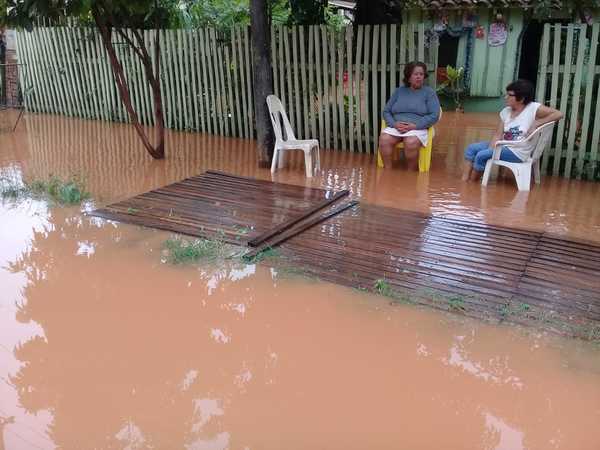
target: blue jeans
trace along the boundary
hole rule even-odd
[[[470,144],[465,151],[465,159],[472,162],[474,170],[481,172],[484,171],[486,163],[493,155],[493,149],[489,147],[490,141],[485,141],[476,143]],[[519,163],[523,161],[506,146],[501,148],[500,160],[508,162],[514,162]]]

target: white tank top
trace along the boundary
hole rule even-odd
[[[504,132],[502,140],[517,141],[524,139],[528,131],[535,120],[537,111],[540,105],[538,102],[531,102],[515,117],[511,118],[512,108],[508,107],[504,108],[500,113],[500,117],[504,125]],[[535,144],[535,140],[533,140],[526,145],[521,145],[515,146],[507,145],[508,148],[523,161],[526,161],[530,156]]]

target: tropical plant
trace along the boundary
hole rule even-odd
[[[464,67],[455,68],[449,65],[446,68],[446,79],[437,87],[437,91],[446,94],[451,97],[454,102],[457,111],[463,111],[463,107],[462,98],[464,94]]]

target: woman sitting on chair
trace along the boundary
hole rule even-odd
[[[506,88],[505,101],[507,106],[500,112],[500,121],[491,141],[487,141],[470,144],[465,151],[465,164],[463,172],[463,181],[478,181],[481,177],[487,162],[492,156],[496,141],[501,139],[517,141],[523,139],[542,125],[546,123],[560,120],[563,116],[562,112],[533,101],[534,95],[534,88],[531,82],[520,79],[509,84]],[[520,163],[528,159],[533,148],[533,143],[528,147],[521,145],[513,147],[505,146],[501,148],[500,161]]]
[[[405,154],[409,169],[418,170],[418,163],[419,149],[427,144],[428,135],[427,130],[439,120],[440,110],[440,102],[434,90],[430,87],[424,85],[424,80],[428,77],[426,65],[421,62],[411,62],[405,66],[404,73],[403,86],[396,89],[387,103],[383,111],[383,117],[387,126],[382,131],[379,138],[379,147],[385,167],[391,167],[393,149],[399,142],[403,141]]]

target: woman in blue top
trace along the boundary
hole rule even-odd
[[[418,170],[418,154],[420,147],[427,145],[427,129],[439,120],[440,110],[440,105],[438,97],[433,89],[423,84],[428,75],[426,65],[421,62],[411,62],[404,67],[404,86],[397,88],[384,108],[383,117],[387,126],[381,133],[379,139],[379,147],[385,167],[391,167],[391,156],[395,145],[402,141],[409,169]]]

